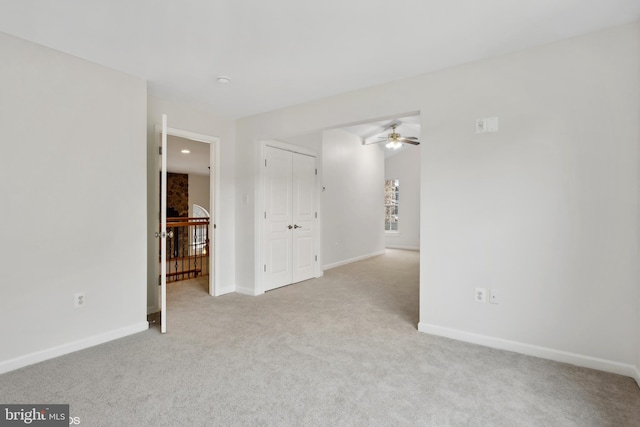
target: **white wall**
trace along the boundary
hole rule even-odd
[[[220,217],[214,219],[217,228],[215,232],[219,233],[220,247],[215,249],[219,257],[219,283],[215,285],[219,294],[235,291],[235,230],[234,217],[235,189],[234,182],[235,170],[234,125],[232,121],[219,118],[212,114],[183,104],[148,96],[147,142],[148,162],[147,167],[148,201],[148,232],[151,237],[158,228],[159,206],[157,199],[159,193],[158,172],[158,142],[156,138],[155,125],[161,125],[163,113],[168,115],[168,127],[172,128],[220,138]],[[146,267],[152,272],[148,277],[148,312],[158,311],[157,257],[149,256]],[[148,239],[148,251],[152,254],[158,254],[158,239]],[[212,164],[211,173],[216,174]]]
[[[307,148],[316,152],[317,157],[316,158],[319,163],[322,155],[322,146],[323,132],[315,132],[310,134],[295,136],[281,139],[282,142],[284,142],[301,147]]]
[[[255,269],[253,247],[255,179],[256,173],[255,144],[258,139],[308,133],[340,125],[421,111],[421,272],[420,296],[421,330],[571,362],[631,374],[637,359],[639,329],[638,284],[638,148],[640,24],[636,23],[501,57],[453,68],[239,120],[237,126],[237,191],[248,198],[247,206],[236,205],[238,280],[251,286]],[[500,305],[474,303],[472,290],[477,286],[501,289]],[[500,133],[474,135],[475,118],[500,116]]]
[[[210,175],[188,174],[189,208],[189,216],[193,218],[193,205],[197,204],[210,211],[209,201],[210,202]]]
[[[2,153],[0,157],[0,213],[3,226],[0,265],[2,276],[0,283],[0,372],[12,369],[146,329],[146,188],[145,161],[146,82],[141,80],[59,52],[0,33],[0,50],[2,57],[0,68],[0,128],[2,132]],[[85,293],[85,307],[74,309],[74,293]]]
[[[385,180],[394,179],[399,179],[400,186],[399,195],[399,215],[398,232],[385,232],[385,247],[392,248],[419,250],[420,244],[420,150],[420,146],[409,146],[404,150],[385,159]]]
[[[323,133],[323,162],[322,166],[324,190],[321,197],[321,215],[323,268],[329,268],[355,260],[384,253],[384,154],[378,145],[363,146],[359,137],[341,130],[330,130]]]
[[[570,355],[522,347],[521,343],[609,361],[608,368],[625,372],[635,361],[638,307],[636,303],[638,288],[637,257],[638,171],[639,63],[640,41],[638,24],[570,40],[433,75],[432,96],[440,102],[422,108],[425,143],[422,147],[423,184],[421,265],[430,273],[421,290],[421,330],[482,342],[492,342],[489,336],[512,342],[494,344],[575,361]],[[473,134],[473,117],[500,116],[500,133]],[[473,301],[474,286],[500,290],[500,305],[478,304]],[[599,367],[599,360],[578,360]]]

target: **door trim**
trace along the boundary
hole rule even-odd
[[[321,176],[317,152],[314,150],[275,140],[262,140],[257,145],[256,165],[257,171],[257,185],[255,195],[255,238],[256,242],[254,256],[256,263],[254,269],[255,273],[254,288],[253,295],[259,295],[264,294],[264,277],[263,273],[264,263],[264,229],[265,195],[264,189],[265,183],[265,170],[263,166],[265,158],[265,149],[267,146],[306,155],[311,156],[316,158],[316,166],[318,170],[315,193],[315,210],[318,214],[316,221],[314,240],[315,240],[315,250],[318,258],[315,267],[315,277],[322,277],[322,271],[321,267],[322,263],[320,238],[321,234],[321,206],[320,202],[321,186]]]
[[[210,175],[210,202],[209,211],[212,215],[212,224],[210,226],[210,233],[213,237],[211,240],[214,248],[210,252],[210,257],[209,261],[213,268],[213,275],[210,274],[209,293],[212,296],[220,296],[221,292],[218,251],[220,250],[220,238],[213,225],[218,223],[220,219],[220,211],[221,207],[220,198],[220,145],[221,139],[218,137],[202,134],[175,128],[167,127],[167,135],[174,136],[210,144],[210,157],[209,162],[214,171]],[[162,126],[155,124],[156,141],[161,136]]]

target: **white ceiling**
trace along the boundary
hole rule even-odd
[[[210,144],[183,138],[171,135],[167,135],[167,171],[177,173],[190,173],[202,175],[209,175]],[[191,151],[187,154],[180,151],[185,149]]]
[[[227,118],[238,118],[448,67],[454,65],[494,56],[640,19],[640,0],[342,0],[42,0],[0,0],[0,30],[148,80],[150,94],[172,100],[187,102]],[[217,75],[228,75],[233,81],[227,85],[216,84]]]

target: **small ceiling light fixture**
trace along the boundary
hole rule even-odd
[[[391,141],[386,144],[386,148],[395,150],[401,147],[402,145],[402,143],[398,141]]]
[[[225,76],[218,76],[216,80],[218,83],[223,84],[229,84],[231,80],[229,77]]]
[[[182,151],[181,149],[181,153],[185,154],[189,154],[190,152],[191,151],[187,149],[183,149]]]

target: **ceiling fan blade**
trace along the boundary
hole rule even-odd
[[[419,145],[420,143],[418,140],[410,139],[402,137],[397,140],[403,143],[414,145]]]

